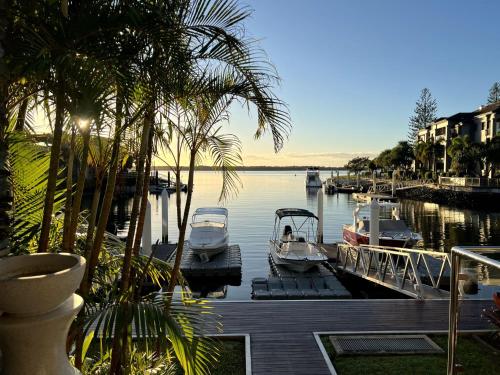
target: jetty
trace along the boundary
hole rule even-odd
[[[182,256],[180,268],[185,278],[208,277],[226,277],[228,278],[241,277],[241,268],[242,266],[241,253],[239,245],[231,245],[223,252],[216,255],[208,262],[203,262],[189,247],[186,242]],[[172,259],[175,255],[175,250],[171,255]]]
[[[444,288],[445,281],[449,281],[451,262],[449,253],[424,250],[367,245],[354,246],[347,244],[338,244],[337,249],[337,256],[332,265],[339,272],[344,272],[396,291],[406,296],[417,299],[434,299],[449,298],[449,292]]]
[[[393,196],[384,194],[366,193],[353,193],[352,195],[353,199],[359,202],[364,202],[368,203],[375,199],[379,201],[389,202],[393,202],[397,201],[398,198]]]
[[[251,374],[256,375],[326,375],[335,374],[333,366],[324,351],[320,339],[321,335],[340,334],[442,333],[447,335],[449,300],[435,300],[421,301],[409,299],[395,300],[353,300],[255,301],[218,301],[212,303],[213,312],[220,315],[224,335],[248,336],[250,343],[247,353],[251,358]],[[487,319],[482,316],[483,310],[491,308],[492,301],[462,301],[459,324],[461,332],[482,332],[491,330],[491,326]]]
[[[344,299],[352,297],[351,293],[347,290],[337,278],[332,270],[326,263],[318,266],[307,272],[301,273],[293,272],[282,266],[276,264],[270,255],[269,260],[271,271],[271,275],[267,278],[254,278],[252,281],[252,298],[257,299],[324,299],[329,298]]]

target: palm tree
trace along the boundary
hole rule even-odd
[[[479,160],[480,152],[479,147],[473,143],[471,141],[468,135],[463,136],[459,136],[453,139],[446,152],[451,159],[451,168],[459,175],[468,175],[475,174],[477,170],[477,161]]]
[[[43,179],[43,203],[38,204],[43,211],[34,233],[40,235],[36,244],[39,251],[45,251],[61,244],[59,233],[66,233],[69,247],[87,256],[89,260],[82,288],[86,301],[98,301],[104,312],[108,308],[122,313],[113,338],[112,373],[120,373],[128,346],[129,328],[137,310],[145,311],[144,303],[133,290],[139,289],[143,275],[144,260],[137,252],[144,215],[147,170],[154,152],[150,133],[160,112],[175,102],[185,100],[191,113],[198,113],[194,120],[210,124],[210,116],[198,112],[196,106],[216,112],[221,104],[239,96],[243,102],[256,104],[258,118],[256,137],[268,131],[272,134],[276,151],[282,146],[289,123],[288,113],[282,102],[273,95],[272,87],[278,80],[277,74],[252,41],[245,39],[242,33],[242,22],[250,15],[249,8],[239,6],[236,1],[200,0],[104,2],[77,1],[70,2],[62,15],[57,2],[43,2],[34,4],[30,10],[23,2],[14,2],[17,47],[9,59],[15,67],[15,77],[25,77],[30,90],[22,90],[44,104],[52,129],[50,154]],[[113,123],[109,136],[113,139],[110,164],[106,165],[107,183],[102,203],[102,211],[95,229],[94,224],[98,194],[94,194],[85,247],[70,238],[75,224],[81,221],[78,202],[86,180],[81,178],[71,202],[72,208],[64,230],[50,230],[61,221],[53,219],[53,213],[61,208],[63,195],[57,192],[59,178],[67,173],[59,168],[64,127],[75,117],[91,118],[97,130],[100,122]],[[108,305],[95,289],[110,291],[106,286],[110,279],[101,278],[100,268],[109,257],[105,231],[110,209],[121,156],[121,143],[127,131],[137,132],[141,147],[136,159],[138,177],[133,219],[138,230],[129,233],[122,257],[113,258],[118,277],[113,278],[114,283],[122,284],[106,297],[111,297]],[[196,152],[212,155],[223,171],[225,184],[233,178],[231,153],[238,144],[236,138],[220,134],[213,126],[200,138],[193,132],[182,136]],[[194,355],[204,346],[191,330],[177,327],[177,331],[165,331],[166,324],[157,335],[166,338],[166,332],[186,373],[203,373],[207,362],[206,357]],[[15,104],[0,106],[1,123],[0,131],[5,132],[9,125],[10,112],[24,103],[16,80],[10,79],[10,86],[1,86],[2,93],[12,90],[19,99]],[[156,301],[148,305],[153,313],[163,311],[161,318],[168,322],[179,307],[167,299],[166,306],[154,307]],[[85,137],[83,149],[92,147],[90,131]],[[182,278],[177,269],[172,285]],[[88,157],[82,154],[81,165],[86,165]],[[8,156],[0,154],[0,162],[5,162]],[[230,185],[224,185],[224,192],[231,190]],[[191,195],[194,169],[191,169]],[[228,113],[223,104],[221,113]],[[88,304],[82,314],[88,314]]]

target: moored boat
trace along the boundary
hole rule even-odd
[[[306,188],[321,188],[322,186],[322,182],[319,175],[319,168],[315,167],[308,167],[306,171]]]
[[[308,210],[295,208],[283,208],[276,211],[275,225],[272,238],[270,241],[270,252],[275,264],[279,266],[283,266],[293,271],[300,272],[305,272],[327,260],[329,258],[316,242],[317,236],[317,228],[318,218]]]
[[[384,246],[410,248],[419,244],[422,240],[422,236],[418,233],[412,232],[405,222],[399,218],[399,204],[395,203],[379,202],[380,206],[392,208],[392,215],[391,219],[379,219],[379,245]],[[343,226],[343,240],[352,245],[365,245],[369,244],[370,234],[370,220],[366,217],[360,218],[359,213],[360,209],[368,205],[358,205],[353,214],[354,218],[353,224],[347,224]]]
[[[226,250],[228,246],[229,238],[227,226],[228,226],[228,212],[226,208],[216,207],[197,208],[192,216],[191,231],[189,241],[190,248],[195,254],[199,256],[202,261],[208,262],[214,256]]]

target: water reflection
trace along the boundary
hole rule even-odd
[[[217,284],[202,280],[192,284],[199,293],[234,300],[250,300],[251,280],[256,277],[268,277],[269,271],[268,255],[269,251],[268,243],[273,227],[275,209],[285,207],[295,207],[304,208],[317,213],[317,189],[304,189],[305,172],[253,171],[240,173],[243,186],[238,195],[223,204],[229,211],[229,222],[230,244],[240,244],[243,265],[241,284],[227,281]],[[449,251],[453,245],[500,245],[500,213],[458,209],[425,202],[402,200],[401,205],[401,217],[406,220],[409,226],[423,235],[425,247],[441,251]],[[352,213],[357,204],[350,195],[338,194],[324,196],[324,236],[326,242],[342,241],[342,224],[352,223]],[[221,175],[214,172],[197,172],[195,176],[195,188],[192,205],[192,210],[200,207],[221,205],[218,201],[221,184]],[[122,200],[117,201],[113,211],[113,218],[122,234],[126,230],[131,208],[131,200]],[[152,222],[153,242],[161,237],[161,202],[158,196],[150,195],[153,218]],[[175,195],[171,195],[169,203],[169,237],[174,243],[178,234],[176,218]],[[497,271],[479,269],[479,280],[484,283],[489,283],[500,278]],[[181,199],[184,203],[185,194],[181,193]],[[329,176],[329,173],[324,173],[322,179]]]

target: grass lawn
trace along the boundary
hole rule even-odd
[[[370,375],[397,375],[404,374],[441,375],[446,373],[447,357],[446,350],[447,348],[447,336],[437,336],[429,335],[430,338],[445,350],[445,354],[421,355],[416,355],[344,356],[336,356],[333,347],[330,342],[328,336],[321,336],[322,342],[328,353],[333,364],[339,375],[369,374]],[[475,374],[488,375],[500,374],[500,356],[497,355],[488,348],[471,337],[460,337],[457,348],[457,362],[461,364],[464,368],[463,374],[477,375]]]
[[[245,375],[246,371],[245,366],[245,344],[243,340],[240,341],[236,339],[226,339],[220,341],[221,345],[221,351],[219,361],[211,370],[210,375]],[[182,375],[185,373],[179,368],[175,375]]]
[[[220,360],[211,373],[213,375],[245,375],[245,346],[244,341],[224,340],[222,343],[222,350]]]

